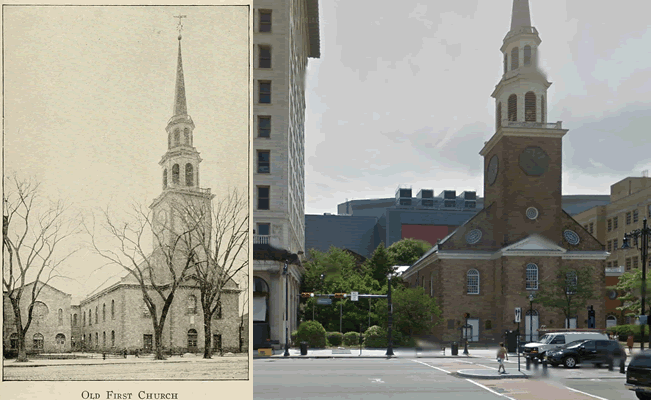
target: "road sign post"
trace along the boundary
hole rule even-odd
[[[351,301],[358,301],[358,292],[351,292]]]
[[[521,321],[521,319],[522,311],[520,307],[516,307],[515,310],[515,322],[520,323]]]

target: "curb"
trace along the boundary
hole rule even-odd
[[[275,355],[271,356],[253,356],[253,360],[260,359],[330,359],[334,358],[345,359],[386,359],[409,358],[405,356],[384,356],[386,355],[378,356],[356,356],[328,355],[307,355],[303,356],[299,355],[291,355],[286,357],[281,355]],[[417,359],[437,358],[440,359],[456,359],[463,358],[461,359],[476,358],[483,358],[480,356],[418,356]]]

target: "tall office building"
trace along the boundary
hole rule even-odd
[[[305,233],[304,210],[304,164],[305,78],[309,58],[320,58],[319,41],[318,0],[260,0],[254,2],[253,70],[254,98],[253,156],[254,168],[253,176],[254,282],[253,301],[254,349],[270,341],[284,344],[288,334],[297,328],[298,295],[303,271],[300,260],[304,253]]]

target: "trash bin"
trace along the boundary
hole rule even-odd
[[[308,343],[306,342],[300,342],[300,347],[301,355],[307,355]]]
[[[452,355],[458,355],[458,344],[457,342],[453,342],[451,348]]]

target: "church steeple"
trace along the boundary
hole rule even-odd
[[[515,31],[521,28],[527,27],[531,27],[530,13],[528,0],[514,0],[513,4],[512,13],[511,26],[510,30]]]
[[[173,116],[182,115],[187,115],[187,107],[185,91],[185,87],[183,71],[182,60],[181,43],[182,37],[179,33],[178,39],[179,43],[178,48],[178,53],[177,70],[175,92],[175,99],[173,112]]]

